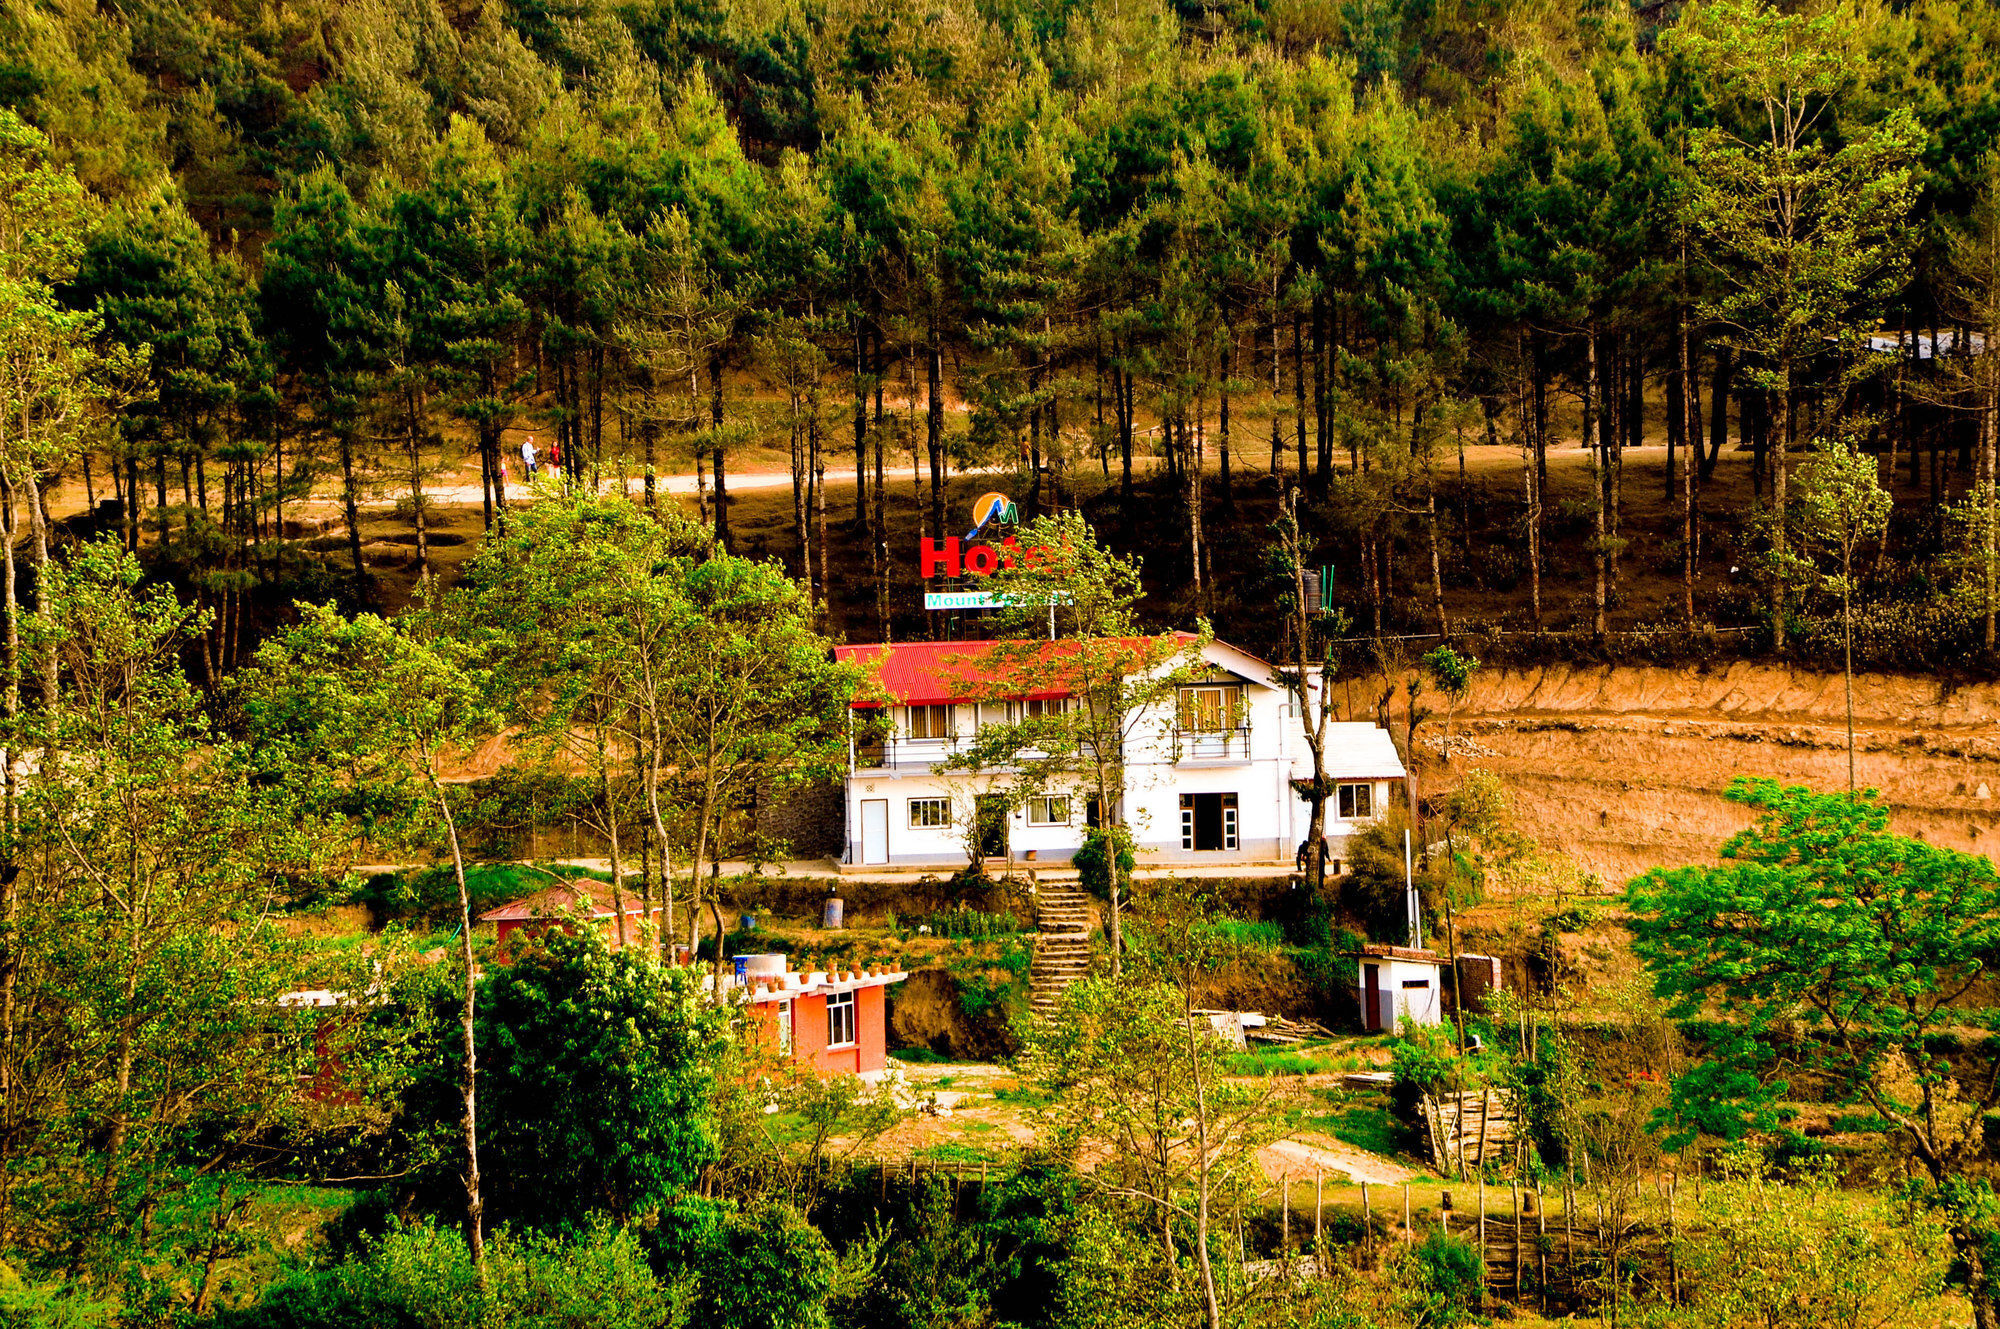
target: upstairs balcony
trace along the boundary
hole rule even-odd
[[[954,735],[943,738],[915,738],[904,736],[892,736],[869,743],[855,743],[852,768],[855,772],[884,771],[904,775],[929,772],[932,768],[970,745],[966,736]],[[1044,754],[1027,749],[1020,754],[1026,758],[1038,758]],[[995,771],[1008,770],[1012,767],[990,767]]]
[[[1242,764],[1252,759],[1251,728],[1244,725],[1230,728],[1175,728],[1173,739],[1173,759],[1175,764],[1185,766]]]
[[[853,766],[856,771],[890,770],[897,771],[926,770],[945,760],[960,749],[960,740],[955,736],[940,738],[914,738],[899,736],[888,736],[869,743],[857,743],[854,748]]]

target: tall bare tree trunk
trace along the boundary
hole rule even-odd
[[[465,877],[464,858],[447,795],[436,774],[433,760],[426,756],[426,772],[446,830],[452,857],[461,916],[459,928],[465,987],[461,1011],[461,1026],[464,1062],[460,1088],[463,1113],[462,1126],[466,1163],[467,1239],[481,1289],[485,1286],[483,1227],[483,1202],[479,1172],[476,1103],[476,967],[472,936],[469,893]]]
[[[1598,338],[1594,327],[1586,328],[1587,376],[1582,408],[1582,443],[1591,453],[1590,472],[1593,489],[1593,558],[1595,574],[1593,630],[1596,637],[1604,638],[1607,628],[1607,604],[1608,582],[1605,494],[1607,482],[1604,460],[1594,426],[1600,402],[1600,381],[1598,355]]]
[[[1678,328],[1676,338],[1679,376],[1682,384],[1681,405],[1684,411],[1684,432],[1687,442],[1685,462],[1681,478],[1683,507],[1683,584],[1684,616],[1690,628],[1696,623],[1695,590],[1697,562],[1697,477],[1701,453],[1700,434],[1700,410],[1690,345],[1692,328],[1683,326]]]
[[[711,351],[708,366],[710,381],[710,412],[714,486],[715,526],[718,541],[724,552],[733,553],[733,542],[729,525],[726,480],[726,446],[722,432],[724,421],[723,377],[724,367],[722,350],[718,347]]]

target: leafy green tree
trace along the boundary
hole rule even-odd
[[[519,352],[531,318],[523,293],[528,240],[515,187],[494,149],[475,122],[457,117],[433,156],[420,186],[400,189],[381,207],[383,232],[376,244],[386,274],[395,281],[412,309],[425,314],[414,336],[426,363],[435,365],[446,410],[474,430],[481,461],[485,524],[503,523],[506,501],[501,436],[518,411],[532,379],[522,369]]]
[[[1839,560],[1839,576],[1825,579],[1840,596],[1843,634],[1843,666],[1846,706],[1849,794],[1856,790],[1853,708],[1853,632],[1854,562],[1857,551],[1885,530],[1893,506],[1889,495],[1879,486],[1876,461],[1835,441],[1826,440],[1800,473],[1802,528],[1809,543],[1829,548]]]
[[[21,780],[14,757],[22,740],[21,600],[17,560],[21,508],[28,514],[31,557],[38,573],[45,572],[52,547],[44,507],[43,477],[56,475],[97,441],[128,382],[144,371],[145,353],[106,353],[98,348],[104,324],[98,315],[69,308],[57,295],[76,275],[97,210],[74,175],[53,165],[49,143],[10,111],[0,108],[0,537],[0,612],[4,612],[4,635],[0,635],[0,717],[6,759],[0,772],[0,1039],[13,1039],[12,991],[18,972],[19,892],[14,880]],[[43,697],[56,696],[55,659],[45,651],[39,678]]]
[[[1609,330],[1633,325],[1659,275],[1658,210],[1665,180],[1662,155],[1641,117],[1629,69],[1610,62],[1581,79],[1550,78],[1531,86],[1509,122],[1508,146],[1486,187],[1499,192],[1506,236],[1502,246],[1520,270],[1521,315],[1539,328],[1583,341],[1581,443],[1593,453],[1594,631],[1606,632],[1608,596],[1624,541],[1620,536],[1619,458],[1615,440],[1616,403],[1610,400],[1605,354]]]
[[[1992,1046],[1981,1042],[1970,1065],[1953,1066],[1932,1039],[1975,1018],[1962,1001],[1987,972],[2000,941],[2000,877],[1989,860],[1887,833],[1888,809],[1876,793],[1820,794],[1768,780],[1738,779],[1726,796],[1756,812],[1757,821],[1724,844],[1721,865],[1652,870],[1629,885],[1636,948],[1675,1020],[1711,1013],[1730,1023],[1731,1035],[1671,1086],[1672,1145],[1702,1133],[1733,1139],[1775,1126],[1790,1083],[1777,1077],[1788,1062],[1824,1080],[1838,1100],[1863,1102],[1891,1126],[1937,1194],[1947,1194],[1986,1148],[1981,1122],[2000,1096]],[[1995,1323],[1992,1273],[1972,1205],[1949,1210],[1952,1236],[1981,1327]]]
[[[170,187],[115,210],[94,236],[75,278],[76,295],[103,315],[107,333],[130,348],[150,345],[152,389],[142,410],[127,414],[133,442],[152,442],[163,506],[167,457],[180,461],[184,503],[208,509],[206,466],[222,443],[242,431],[241,410],[266,390],[269,367],[252,323],[254,291],[233,259],[215,257],[176,193]]]
[[[439,616],[418,610],[391,622],[367,613],[349,620],[330,607],[301,604],[299,624],[263,643],[240,685],[239,705],[267,761],[296,769],[320,764],[331,779],[301,796],[307,807],[331,804],[347,789],[371,796],[360,808],[366,814],[385,808],[392,816],[368,821],[370,833],[431,846],[441,837],[450,856],[457,890],[462,973],[460,1095],[468,1242],[476,1265],[483,1263],[484,1231],[477,1128],[476,973],[466,859],[454,807],[460,797],[447,781],[450,761],[499,728],[499,718],[487,708],[482,662],[466,644],[440,632]]]
[[[704,873],[721,854],[724,814],[761,786],[834,778],[847,767],[848,707],[860,684],[857,670],[831,660],[830,643],[815,630],[813,608],[803,591],[774,564],[721,554],[681,562],[649,592],[664,598],[656,673],[649,677],[644,704],[652,709],[650,738],[663,765],[677,771],[685,815],[692,825],[689,902],[689,945],[698,935]],[[719,903],[711,893],[705,897],[717,928],[719,973],[722,924]]]
[[[718,1154],[711,1101],[728,1032],[728,1017],[703,995],[695,970],[663,964],[651,947],[612,948],[597,927],[558,927],[484,982],[476,1037],[481,1053],[481,1133],[495,1214],[535,1226],[575,1225],[598,1213],[623,1223],[686,1192]]]
[[[1800,379],[1829,339],[1850,349],[1865,330],[1858,308],[1900,287],[1906,263],[1906,216],[1916,196],[1915,159],[1923,134],[1908,110],[1894,110],[1873,125],[1838,125],[1839,96],[1866,70],[1838,14],[1781,13],[1757,0],[1715,0],[1695,8],[1670,36],[1671,47],[1699,70],[1724,112],[1720,125],[1696,130],[1690,138],[1688,208],[1714,282],[1699,316],[1726,329],[1737,348],[1753,358],[1750,377],[1772,395],[1775,450],[1772,461],[1773,634],[1778,650],[1786,647],[1782,594],[1788,555],[1788,457],[1809,404],[1800,400]]]
[[[647,696],[646,679],[656,660],[662,602],[652,579],[684,550],[706,552],[708,540],[677,512],[653,521],[620,497],[599,498],[588,487],[560,496],[551,493],[518,512],[505,531],[484,541],[451,601],[451,614],[468,638],[488,637],[495,666],[489,677],[495,707],[521,728],[521,755],[555,776],[581,771],[591,788],[578,805],[584,819],[608,844],[618,942],[628,944],[624,853],[634,771],[640,772],[649,813],[659,802],[658,762],[648,747],[647,710],[633,701]],[[652,922],[650,897],[640,915]],[[664,901],[671,928],[672,900]]]
[[[278,205],[259,292],[268,333],[280,356],[280,365],[307,387],[317,432],[333,437],[341,471],[349,552],[357,597],[366,602],[369,587],[359,539],[359,431],[379,363],[373,312],[382,296],[377,255],[365,231],[366,217],[346,186],[329,166],[300,179]],[[278,453],[274,520],[282,532],[286,486],[283,452]]]
[[[0,1222],[13,1249],[95,1279],[150,1281],[146,1269],[181,1233],[159,1213],[197,1200],[207,1170],[244,1165],[271,1131],[310,1131],[311,1108],[296,1091],[311,1048],[276,1010],[275,998],[298,983],[302,967],[269,916],[289,901],[288,885],[326,874],[336,845],[328,819],[293,805],[290,785],[263,780],[248,748],[215,730],[177,659],[204,622],[164,588],[141,592],[136,561],[110,540],[75,547],[44,567],[38,610],[23,623],[27,656],[56,687],[10,729],[10,749],[35,753],[10,830],[9,970],[0,1040]],[[224,1202],[215,1216],[218,1237],[237,1217]]]
[[[1139,564],[1103,547],[1082,514],[1073,510],[1037,518],[1021,527],[1014,539],[1019,552],[988,580],[1005,604],[997,616],[1001,639],[983,664],[989,680],[980,695],[995,699],[1053,696],[1068,698],[1059,709],[1046,707],[1011,724],[983,726],[972,742],[941,765],[941,770],[988,771],[1011,769],[1014,798],[1053,791],[1082,796],[1094,802],[1100,822],[1120,845],[1108,858],[1113,973],[1122,965],[1121,901],[1130,893],[1130,840],[1124,794],[1129,773],[1125,756],[1135,744],[1171,742],[1180,686],[1197,667],[1210,634],[1141,634],[1135,608],[1141,594]]]
[[[1865,1327],[1911,1322],[1933,1306],[1945,1289],[1948,1246],[1922,1215],[1881,1199],[1844,1190],[1825,1166],[1808,1167],[1791,1183],[1765,1177],[1754,1153],[1749,1159],[1724,1155],[1725,1175],[1701,1187],[1692,1216],[1677,1227],[1674,1256],[1692,1304],[1675,1319],[1693,1329],[1713,1329],[1750,1323],[1785,1329],[1828,1325]]]
[[[1143,943],[1134,946],[1133,978],[1085,978],[1063,990],[1052,1019],[1035,1022],[1024,1038],[1023,1072],[1055,1100],[1044,1118],[1050,1145],[1061,1158],[1092,1154],[1102,1160],[1090,1175],[1097,1194],[1137,1204],[1169,1265],[1179,1262],[1177,1231],[1186,1242],[1194,1264],[1205,1324],[1218,1329],[1238,1294],[1215,1275],[1210,1246],[1218,1212],[1264,1184],[1255,1156],[1275,1128],[1274,1101],[1268,1091],[1229,1080],[1223,1070],[1227,1046],[1196,1012],[1203,988],[1237,951],[1217,925],[1213,902],[1178,885],[1147,897]]]

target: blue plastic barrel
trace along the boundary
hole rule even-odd
[[[830,930],[843,928],[844,904],[842,897],[827,897],[823,910],[823,927]]]

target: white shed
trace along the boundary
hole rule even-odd
[[[1357,956],[1360,973],[1357,991],[1363,1029],[1370,1032],[1394,1032],[1405,1022],[1433,1026],[1444,1023],[1443,975],[1450,965],[1449,959],[1430,950],[1384,945],[1365,945]]]

